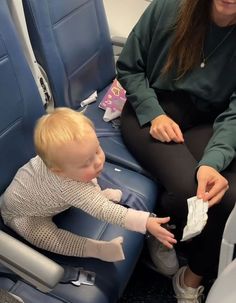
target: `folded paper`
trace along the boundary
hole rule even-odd
[[[188,212],[187,223],[183,231],[183,236],[181,240],[181,241],[185,241],[194,237],[201,233],[207,221],[208,217],[207,213],[208,211],[208,202],[205,202],[201,199],[199,199],[195,196],[188,199],[187,198],[188,208]]]

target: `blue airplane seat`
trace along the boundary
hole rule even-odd
[[[144,236],[97,220],[74,208],[70,209],[54,218],[59,227],[65,228],[79,234],[94,238],[107,240],[119,236],[124,236],[124,250],[126,258],[123,262],[110,263],[88,258],[74,258],[51,254],[35,248],[32,252],[41,252],[32,264],[30,263],[31,253],[25,261],[33,265],[38,264],[40,256],[53,259],[70,273],[80,266],[96,273],[95,285],[91,286],[82,285],[78,287],[62,280],[48,293],[42,293],[23,279],[10,274],[4,274],[9,268],[3,265],[10,256],[2,254],[3,243],[1,235],[6,234],[17,241],[14,247],[18,258],[22,256],[22,250],[16,246],[20,243],[30,248],[29,244],[18,236],[0,221],[0,288],[11,291],[22,298],[26,303],[30,302],[39,303],[45,302],[52,303],[68,302],[73,303],[108,303],[117,302],[128,282],[138,259],[143,246]],[[45,111],[36,85],[24,55],[8,5],[8,0],[0,0],[0,168],[0,197],[19,168],[31,158],[35,153],[32,139],[35,122]],[[123,192],[123,202],[129,206],[150,211],[154,209],[158,191],[155,183],[145,176],[111,163],[106,163],[105,168],[100,180],[102,186],[109,186],[120,187]],[[18,264],[10,261],[12,271],[15,265],[18,270]],[[44,274],[47,270],[40,269]],[[52,272],[48,269],[48,275]]]
[[[225,226],[221,244],[218,271],[218,276],[212,286],[206,299],[206,303],[222,303],[220,302],[229,303],[234,303],[236,298],[236,290],[235,286],[236,272],[236,261],[235,257],[236,257],[235,253],[236,243],[236,236],[235,232],[236,228],[236,204],[228,218]]]
[[[115,66],[112,45],[103,4],[102,0],[29,0],[23,0],[24,9],[30,37],[37,61],[42,65],[48,76],[56,106],[67,106],[76,109],[80,109],[80,102],[89,96],[95,91],[99,92],[96,103],[89,105],[86,110],[86,114],[92,119],[95,124],[98,136],[106,154],[108,161],[115,163],[119,163],[123,166],[144,174],[148,175],[126,148],[121,137],[119,129],[113,127],[112,123],[104,122],[102,118],[104,113],[98,106],[115,76]]]

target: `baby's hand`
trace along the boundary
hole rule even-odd
[[[175,238],[174,240],[174,235],[165,228],[160,225],[163,224],[167,223],[170,219],[170,217],[161,218],[155,217],[149,217],[147,221],[147,223],[146,227],[148,231],[149,232],[156,238],[161,242],[167,247],[169,248],[173,248],[173,244],[176,244],[177,242]]]
[[[114,202],[119,203],[121,200],[122,194],[121,190],[117,189],[113,189],[109,188],[108,189],[102,190],[102,192],[106,198]]]

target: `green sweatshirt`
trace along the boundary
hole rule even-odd
[[[199,165],[208,165],[220,171],[224,170],[235,157],[236,143],[236,29],[234,26],[220,27],[212,23],[207,34],[204,49],[204,56],[206,57],[217,47],[207,61],[205,68],[198,67],[177,81],[175,70],[165,76],[160,76],[160,72],[166,60],[168,52],[173,36],[173,25],[175,23],[180,0],[153,0],[140,19],[128,37],[127,42],[123,50],[117,63],[118,80],[126,91],[128,101],[132,104],[140,124],[142,126],[164,112],[162,108],[158,102],[156,92],[161,90],[176,91],[184,91],[190,94],[192,100],[198,108],[204,111],[210,111],[213,109],[227,108],[216,119],[214,125],[214,133],[205,150]]]

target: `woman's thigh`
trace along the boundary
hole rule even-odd
[[[123,110],[121,128],[123,137],[126,144],[132,153],[144,168],[151,173],[153,177],[163,185],[164,190],[158,202],[158,207],[162,215],[169,215],[174,218],[185,223],[188,211],[187,206],[187,199],[195,195],[197,190],[196,173],[196,168],[206,146],[212,134],[212,126],[204,124],[189,128],[184,132],[185,143],[181,144],[171,143],[163,143],[153,139],[149,133],[150,125],[140,127],[139,123],[133,110],[128,103]]]
[[[196,122],[191,127],[189,121],[187,128],[183,127],[185,144],[165,143],[158,142],[149,135],[150,124],[140,128],[138,121],[134,112],[129,104],[127,104],[122,114],[122,119],[121,128],[124,140],[130,150],[140,163],[163,185],[165,189],[158,201],[157,208],[157,213],[171,216],[172,222],[177,224],[176,237],[180,240],[182,233],[182,229],[186,222],[188,210],[186,200],[190,197],[196,195],[197,184],[195,175],[198,162],[202,157],[206,146],[213,133],[212,126],[212,119],[207,125],[205,120]],[[210,208],[208,212],[208,220],[204,229],[200,235],[194,238],[191,244],[189,259],[190,267],[194,272],[200,275],[216,271],[218,262],[220,245],[225,223],[233,207],[236,200],[236,160],[233,160],[227,169],[221,173],[229,181],[229,189],[219,204]],[[182,118],[179,113],[178,118],[180,124]],[[175,109],[172,108],[172,114],[175,115]]]
[[[149,133],[150,125],[140,127],[137,119],[130,105],[127,105],[124,109],[122,116],[121,131],[126,144],[132,153],[145,169],[147,169],[165,188],[169,192],[185,191],[188,198],[190,194],[195,194],[196,186],[195,173],[197,165],[205,147],[208,142],[212,132],[210,125],[197,126],[190,129],[185,132],[184,137],[186,136],[185,143],[181,144],[171,143],[163,143],[151,137]]]
[[[183,144],[169,143],[163,143],[153,139],[149,133],[150,127],[149,123],[145,127],[140,127],[136,116],[131,106],[127,103],[124,108],[121,119],[121,129],[124,140],[126,144],[132,153],[144,168],[148,171],[163,185],[166,190],[165,199],[171,209],[174,203],[176,208],[181,206],[183,200],[186,205],[186,199],[196,194],[197,183],[196,182],[196,170],[199,160],[203,157],[204,150],[210,139],[213,133],[212,122],[207,123],[203,120],[196,123],[191,127],[187,127],[184,132],[184,137],[185,141]],[[234,186],[234,180],[236,176],[236,159],[234,159],[227,169],[221,173],[229,180],[230,187]],[[235,199],[232,188],[226,194],[224,198],[228,200]],[[175,115],[174,110],[172,110],[172,114]],[[182,116],[179,120],[184,119]]]

